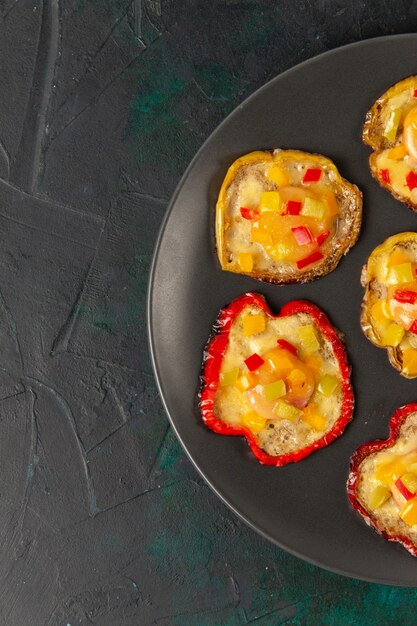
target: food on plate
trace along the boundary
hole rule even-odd
[[[221,188],[216,209],[216,242],[218,255],[222,269],[251,276],[257,279],[277,284],[300,283],[308,282],[331,272],[356,241],[360,231],[362,208],[362,194],[356,186],[343,178],[331,160],[323,156],[292,150],[276,150],[252,152],[236,160],[229,169]]]
[[[300,300],[287,303],[277,316],[272,315],[264,299],[257,294],[248,293],[239,297],[221,311],[205,351],[200,402],[203,420],[209,428],[220,434],[245,436],[254,454],[261,463],[278,466],[301,460],[315,450],[328,445],[343,432],[353,413],[354,400],[350,379],[350,369],[343,343],[323,312],[313,304]]]
[[[395,412],[390,421],[390,434],[388,439],[364,444],[352,455],[350,472],[347,484],[349,499],[368,524],[373,526],[380,534],[390,541],[396,541],[400,543],[415,556],[417,556],[417,402],[403,406]]]
[[[378,99],[367,113],[363,129],[363,141],[373,149],[369,159],[371,173],[377,179],[381,186],[390,191],[392,195],[415,211],[417,210],[417,76],[411,76],[392,86],[382,95]]]
[[[365,292],[362,304],[361,326],[368,339],[377,346],[386,349],[391,364],[406,378],[417,378],[417,233],[405,232],[390,237],[373,251],[362,271],[361,282]]]

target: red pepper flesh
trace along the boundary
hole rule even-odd
[[[256,353],[254,353],[244,361],[249,371],[253,371],[259,368],[264,363],[264,359]]]
[[[417,97],[417,89],[415,89],[413,93],[413,97]]]
[[[310,230],[306,227],[304,226],[301,226],[293,228],[291,230],[299,246],[306,245],[312,242],[313,240]]]
[[[321,252],[317,250],[308,256],[296,262],[298,269],[302,269],[324,258],[322,253]]]
[[[409,189],[411,192],[416,186],[417,188],[417,174],[413,171],[411,170],[408,174],[406,178],[406,182]]]
[[[228,306],[221,311],[214,328],[214,334],[206,346],[202,375],[202,386],[200,394],[200,404],[203,421],[208,428],[220,434],[227,435],[244,436],[256,458],[263,464],[275,466],[283,466],[293,462],[297,462],[306,457],[316,450],[328,445],[342,434],[353,415],[354,399],[350,378],[350,368],[344,346],[335,330],[324,313],[315,305],[307,301],[297,300],[290,302],[283,307],[277,316],[272,316],[271,311],[265,301],[259,294],[247,293],[236,299]],[[339,366],[342,379],[341,387],[342,401],[340,415],[331,429],[319,439],[310,444],[295,451],[278,456],[270,456],[259,447],[256,437],[249,431],[241,427],[228,425],[217,417],[214,410],[214,401],[219,384],[222,361],[228,344],[229,336],[233,323],[236,318],[246,306],[255,306],[261,309],[267,316],[280,318],[301,313],[306,313],[310,315],[317,326],[330,343]]]
[[[416,302],[417,298],[417,293],[413,291],[409,290],[400,290],[398,289],[394,291],[393,298],[397,301],[401,303],[406,303],[413,304]]]
[[[388,169],[381,169],[380,172],[380,176],[382,181],[388,184],[390,184],[390,174]]]
[[[318,168],[308,168],[305,173],[303,179],[303,183],[309,183],[318,182],[320,179],[322,174],[322,170]]]
[[[350,471],[346,486],[349,499],[353,507],[360,513],[367,523],[373,527],[379,534],[389,541],[400,542],[412,555],[417,556],[417,546],[407,537],[400,535],[391,535],[379,528],[377,521],[362,505],[357,498],[357,488],[360,477],[360,466],[363,460],[371,454],[390,448],[396,441],[400,431],[401,427],[409,415],[417,411],[417,403],[413,403],[403,406],[396,410],[391,418],[389,436],[387,440],[378,440],[366,443],[360,446],[353,455],[350,462]]]
[[[300,214],[302,207],[302,203],[298,201],[294,201],[290,200],[286,202],[286,209],[283,215],[291,215],[295,216]]]
[[[286,350],[290,352],[294,355],[297,355],[297,348],[291,343],[283,339],[279,339],[278,338],[277,343],[279,347]]]
[[[414,497],[415,495],[414,493],[410,492],[400,479],[399,477],[395,483],[395,485],[400,493],[402,494],[407,501]]]
[[[408,330],[410,330],[408,331],[414,334],[417,334],[417,320],[414,320]]]
[[[324,231],[318,235],[316,239],[317,245],[320,246],[326,241],[330,234],[330,232],[328,231]]]
[[[245,208],[247,207],[241,207],[240,210],[241,215],[244,219],[251,220],[252,220],[256,219],[259,215],[259,211],[255,209]]]

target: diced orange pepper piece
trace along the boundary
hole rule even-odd
[[[403,368],[408,375],[413,376],[417,376],[417,349],[409,348],[404,351],[402,355],[403,361]]]
[[[280,187],[286,186],[291,183],[291,178],[288,172],[282,168],[278,166],[274,166],[268,171],[267,177]]]
[[[256,379],[254,375],[248,372],[244,374],[236,381],[235,386],[241,393],[243,393],[252,387],[256,386]]]
[[[238,254],[238,264],[240,269],[244,272],[251,272],[253,269],[254,262],[252,253],[240,252]]]
[[[417,498],[413,498],[409,500],[401,511],[400,514],[401,519],[409,526],[414,526],[417,522]]]
[[[319,431],[323,430],[326,426],[327,421],[325,417],[318,412],[318,407],[316,403],[310,403],[304,410],[301,416],[302,420],[311,427]]]
[[[390,255],[387,263],[388,267],[391,267],[400,264],[409,263],[410,261],[410,257],[405,252],[400,249],[396,248]]]
[[[403,158],[408,154],[407,150],[403,144],[401,144],[389,150],[387,154],[388,158],[395,160],[399,160]]]
[[[253,411],[246,413],[242,418],[242,425],[247,428],[253,433],[257,434],[265,427],[266,423],[266,419],[261,416]]]
[[[260,333],[264,331],[266,327],[266,322],[265,315],[262,313],[258,314],[247,314],[242,317],[242,323],[244,332],[244,336],[247,337]]]

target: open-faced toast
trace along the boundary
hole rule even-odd
[[[397,199],[404,203],[413,210],[417,211],[417,76],[410,76],[394,85],[378,98],[366,115],[363,131],[363,141],[370,146],[373,150],[369,158],[371,172],[381,186],[385,188]]]
[[[362,271],[361,282],[365,290],[361,312],[361,326],[368,339],[378,347],[386,349],[391,364],[406,378],[417,378],[417,233],[405,232],[389,237],[372,252]]]
[[[229,169],[221,188],[216,209],[216,241],[218,257],[223,270],[250,275],[257,279],[277,284],[300,283],[309,282],[332,271],[356,241],[360,230],[362,210],[362,195],[357,187],[343,178],[331,160],[323,156],[292,150],[276,150],[252,152],[236,160]]]

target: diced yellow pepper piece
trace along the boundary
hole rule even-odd
[[[315,330],[313,325],[307,325],[301,326],[298,330],[298,336],[301,343],[302,349],[307,353],[314,352],[320,349],[320,344],[317,338]]]
[[[326,397],[330,397],[338,387],[339,383],[338,379],[334,376],[326,374],[320,380],[317,388],[319,392]]]
[[[401,519],[409,526],[413,526],[413,525],[417,524],[417,498],[411,498],[405,505],[401,511],[400,514]]]
[[[278,401],[274,409],[274,414],[278,417],[282,419],[286,419],[292,421],[294,421],[300,416],[301,412],[300,410],[288,403],[282,400],[278,400]]]
[[[403,338],[405,331],[403,327],[399,325],[394,323],[390,323],[385,330],[382,336],[382,344],[385,346],[389,346],[394,347],[398,346]]]
[[[409,283],[413,282],[415,277],[413,272],[412,265],[410,262],[396,264],[391,268],[389,274],[389,279],[391,283]]]
[[[404,145],[402,144],[401,144],[389,150],[387,154],[388,158],[395,160],[399,160],[405,157],[408,153]]]
[[[318,219],[324,219],[326,212],[326,205],[321,201],[313,199],[307,196],[304,201],[303,206],[301,210],[301,215]]]
[[[380,507],[391,497],[391,493],[389,489],[381,485],[379,485],[373,489],[368,502],[371,509],[374,510]]]
[[[312,371],[314,375],[318,374],[323,364],[323,359],[317,354],[311,354],[306,356],[304,360],[304,364]]]
[[[314,403],[310,403],[303,411],[301,417],[304,422],[311,427],[318,431],[321,431],[325,429],[327,422],[326,418],[318,411],[318,406]]]
[[[416,494],[417,492],[417,475],[411,472],[407,472],[400,477],[401,481],[404,485],[411,493]]]
[[[238,264],[241,271],[246,272],[251,272],[253,269],[254,262],[252,253],[240,252],[238,254]]]
[[[256,380],[254,376],[249,372],[244,374],[236,380],[235,387],[242,393],[243,393],[256,385]]]
[[[242,418],[242,425],[253,433],[257,434],[258,433],[265,428],[266,423],[266,419],[261,416],[253,411],[246,413]]]
[[[271,245],[272,241],[271,234],[266,230],[252,225],[251,232],[251,241],[263,245]]]
[[[386,324],[390,320],[389,307],[388,302],[384,299],[378,301],[372,305],[371,310],[371,315],[375,322],[381,324]]]
[[[274,382],[263,386],[263,393],[265,400],[270,401],[274,400],[283,396],[286,394],[286,386],[284,380],[278,380]]]
[[[261,193],[259,208],[260,211],[278,211],[281,205],[281,199],[278,191],[270,191]]]
[[[278,166],[274,166],[268,171],[267,177],[280,187],[286,186],[291,183],[291,178],[288,172],[282,168]]]
[[[273,369],[277,376],[281,378],[285,378],[294,366],[293,362],[289,356],[287,356],[286,352],[281,350],[272,350],[264,356],[265,359],[268,363]]]
[[[404,350],[403,355],[402,353],[403,367],[405,373],[411,376],[417,376],[417,350],[412,348],[407,348],[409,349]]]
[[[258,314],[247,314],[242,317],[242,322],[245,338],[253,335],[258,334],[264,331],[266,326],[266,322],[265,315],[262,313]]]
[[[221,386],[226,386],[235,385],[239,375],[239,368],[235,368],[226,372],[222,372],[220,375],[220,382]]]
[[[398,126],[400,122],[401,118],[401,109],[396,109],[391,111],[383,134],[389,142],[394,142],[396,138]]]
[[[396,247],[389,257],[387,265],[390,267],[400,264],[402,264],[410,262],[410,257],[402,250]]]

